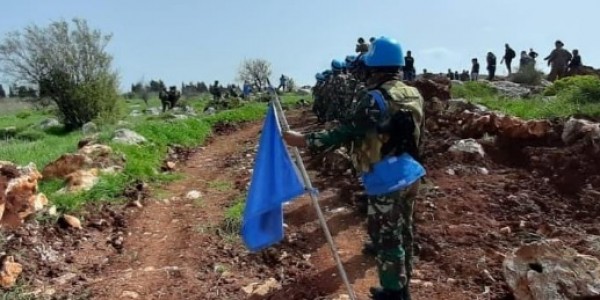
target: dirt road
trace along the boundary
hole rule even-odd
[[[300,198],[286,206],[286,239],[281,245],[259,254],[249,254],[239,240],[223,232],[224,212],[242,196],[251,175],[252,161],[261,124],[253,123],[220,137],[194,154],[182,170],[187,177],[166,187],[167,194],[157,194],[141,208],[129,214],[121,253],[108,255],[108,262],[91,275],[83,290],[94,299],[248,299],[248,294],[242,289],[254,283],[262,284],[273,277],[279,287],[251,299],[334,299],[345,292],[307,196]],[[526,170],[495,162],[493,155],[478,159],[463,159],[447,155],[449,140],[446,136],[428,135],[425,154],[428,177],[417,202],[415,221],[416,225],[417,259],[412,283],[413,299],[512,299],[503,277],[500,266],[506,253],[523,242],[549,237],[560,238],[586,254],[586,249],[580,243],[587,234],[598,234],[596,222],[598,211],[590,199],[580,195],[566,196],[557,193],[547,179]],[[361,254],[362,244],[366,238],[364,216],[357,211],[352,191],[358,191],[359,187],[351,175],[327,175],[319,163],[310,175],[320,192],[321,204],[349,275],[359,299],[367,299],[368,288],[377,284],[374,260]],[[315,130],[314,119],[306,112],[294,112],[289,116],[292,127],[301,130]],[[193,189],[201,193],[197,199],[189,199],[185,196]]]

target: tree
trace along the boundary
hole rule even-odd
[[[7,96],[5,91],[1,83],[0,86],[0,99],[5,98],[7,97],[5,96]]]
[[[104,35],[99,30],[90,28],[84,19],[72,19],[72,27],[67,21],[56,21],[44,28],[33,25],[26,27],[22,32],[16,31],[8,34],[4,41],[0,45],[0,70],[19,83],[38,87],[39,95],[48,97],[58,105],[60,117],[68,129],[77,128],[98,117],[113,118],[117,117],[118,83],[117,73],[111,69],[112,56],[105,51],[106,47],[111,39],[111,35]]]
[[[247,81],[255,85],[261,90],[266,87],[267,79],[272,75],[271,65],[269,62],[263,59],[250,59],[246,60],[242,63],[238,72],[238,80],[242,82]]]

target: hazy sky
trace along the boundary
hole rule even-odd
[[[356,38],[386,35],[399,39],[406,50],[412,50],[416,60],[416,67],[419,72],[424,68],[437,73],[451,69],[469,69],[472,56],[484,61],[486,51],[494,51],[500,60],[505,42],[510,43],[517,52],[532,47],[544,56],[548,54],[557,38],[564,42],[567,49],[579,48],[585,65],[600,67],[600,39],[596,31],[600,26],[600,0],[496,0],[439,0],[417,1],[387,0],[368,1],[352,0],[310,0],[300,1],[278,0],[224,0],[220,1],[182,0],[59,0],[53,1],[16,0],[3,2],[0,19],[0,36],[33,23],[43,25],[57,19],[86,18],[91,26],[115,34],[108,50],[114,55],[114,66],[120,71],[123,88],[140,79],[163,78],[168,85],[179,84],[183,81],[229,82],[234,80],[240,63],[244,58],[265,58],[273,64],[273,80],[283,72],[302,84],[313,84],[315,72],[328,68],[330,60],[353,54]],[[504,73],[506,68],[499,67],[500,73]]]

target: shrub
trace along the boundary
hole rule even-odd
[[[515,73],[511,75],[509,80],[516,83],[522,84],[533,85],[540,85],[543,77],[543,72],[534,68],[533,65],[529,67],[521,68]]]
[[[16,135],[15,138],[20,140],[27,141],[35,141],[43,139],[45,136],[45,134],[38,130],[28,129],[26,130],[21,132]]]
[[[23,111],[16,114],[17,119],[18,118],[21,119],[26,119],[31,116],[31,113],[27,111]]]
[[[81,19],[74,19],[72,26],[65,21],[52,22],[48,27],[29,26],[22,32],[14,32],[8,35],[0,46],[0,53],[1,71],[16,81],[39,87],[39,96],[43,98],[47,97],[56,103],[60,112],[59,116],[68,129],[75,129],[98,117],[105,119],[116,118],[114,107],[118,98],[117,89],[117,74],[111,70],[112,57],[105,50],[112,36],[103,34],[98,30],[89,28],[86,21]]]
[[[556,81],[550,86],[545,89],[544,94],[546,96],[551,96],[558,95],[559,93],[568,89],[583,87],[587,88],[600,85],[600,80],[597,76],[589,75],[583,76],[576,76],[566,77]]]

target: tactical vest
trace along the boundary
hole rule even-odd
[[[420,138],[424,115],[423,114],[423,99],[416,88],[408,86],[397,80],[391,80],[368,92],[375,101],[380,113],[380,117],[397,115],[400,113],[409,113],[415,126],[412,129],[412,138],[415,146],[418,147]],[[394,132],[382,134],[377,128],[371,128],[365,135],[363,139],[356,144],[352,155],[355,165],[359,172],[369,172],[373,164],[378,162],[388,156],[397,155],[401,154],[390,148],[390,142],[399,136],[394,136]],[[399,135],[405,135],[407,134],[398,132]]]

